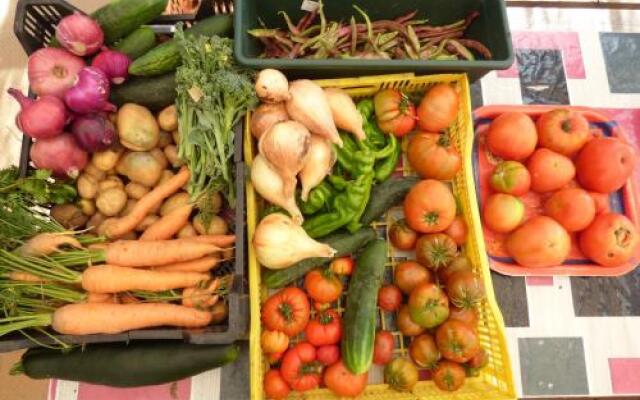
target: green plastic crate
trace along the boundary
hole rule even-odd
[[[259,18],[269,27],[285,27],[282,17],[278,15],[278,11],[286,11],[295,22],[306,13],[300,9],[303,0],[235,0],[235,56],[242,65],[256,69],[273,68],[285,71],[289,76],[296,77],[304,76],[313,78],[375,74],[397,72],[431,73],[454,72],[466,72],[472,82],[493,70],[509,68],[513,62],[513,54],[504,0],[417,0],[411,1],[385,0],[358,0],[353,2],[341,0],[324,0],[324,7],[328,20],[340,20],[346,23],[352,14],[361,21],[351,4],[356,4],[364,9],[373,20],[382,19],[392,19],[417,9],[417,18],[428,18],[432,24],[439,25],[447,24],[463,18],[472,11],[478,10],[480,15],[467,30],[467,37],[481,41],[493,54],[493,60],[455,61],[390,60],[304,59],[269,59],[259,58],[263,46],[258,40],[248,35],[247,30],[259,27]]]

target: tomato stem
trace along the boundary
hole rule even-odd
[[[439,215],[437,212],[433,211],[429,212],[430,213],[425,214],[424,218],[425,222],[429,225],[435,225],[437,224],[439,219]]]
[[[620,227],[615,230],[614,233],[616,240],[616,244],[621,247],[625,248],[628,247],[631,240],[631,233],[628,229],[624,227]]]
[[[293,319],[293,310],[290,304],[286,303],[283,303],[278,307],[278,311],[283,317],[286,321],[292,321]]]

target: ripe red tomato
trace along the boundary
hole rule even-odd
[[[404,211],[406,220],[410,227],[418,232],[427,233],[433,233],[443,231],[451,224],[455,217],[456,213],[456,203],[449,187],[445,184],[436,180],[429,179],[421,181],[412,188],[407,195],[404,201]]]
[[[479,352],[467,362],[467,365],[471,368],[477,369],[479,368],[483,368],[488,363],[489,359],[488,354],[484,348],[481,348]]]
[[[279,362],[284,354],[284,352],[276,352],[278,353],[273,353],[265,354],[270,365],[273,365]]]
[[[374,96],[374,108],[378,126],[383,132],[392,134],[399,137],[403,136],[412,131],[416,123],[416,111],[415,107],[407,96],[397,89],[383,89]]]
[[[458,246],[462,246],[466,242],[467,232],[467,226],[465,221],[462,216],[456,216],[453,221],[449,226],[444,232],[447,235],[453,239]]]
[[[262,320],[266,328],[270,330],[282,331],[287,335],[291,337],[296,335],[303,331],[309,319],[310,309],[310,305],[306,295],[300,288],[290,287],[281,290],[270,297],[262,306]]]
[[[378,365],[385,365],[391,361],[394,347],[394,340],[393,336],[390,332],[386,331],[377,331],[374,342],[374,349],[373,362]]]
[[[391,284],[380,287],[378,294],[378,304],[379,308],[385,311],[390,312],[396,311],[400,308],[402,301],[402,292],[396,285]]]
[[[407,150],[407,158],[412,168],[424,179],[452,180],[460,169],[462,164],[461,157],[459,153],[451,142],[449,136],[445,134],[438,134],[421,132],[414,135],[410,141]]]
[[[506,112],[494,119],[489,128],[486,139],[487,146],[493,154],[507,160],[514,160],[518,161],[523,160],[530,156],[535,150],[537,142],[537,134],[535,125],[532,119],[526,114],[519,112]]]
[[[591,225],[581,233],[579,241],[582,252],[593,261],[605,267],[613,267],[621,265],[625,263],[638,254],[638,245],[640,241],[637,228],[626,216],[620,214],[610,213],[597,215]]]
[[[602,193],[609,193],[620,189],[626,182],[630,176],[637,161],[637,156],[633,147],[626,143],[618,139],[614,138],[601,137],[590,140],[581,150],[576,160],[577,176],[579,182],[585,189]]]
[[[418,122],[421,129],[432,132],[438,132],[447,128],[454,122],[457,116],[459,107],[459,96],[455,89],[449,84],[437,84],[427,91],[421,101],[418,107]]]
[[[393,246],[398,249],[403,250],[409,250],[414,248],[418,236],[416,232],[407,225],[405,220],[401,219],[393,223],[388,232],[389,238]]]
[[[551,218],[546,216],[534,216],[509,235],[506,241],[506,247],[507,251],[515,260],[519,264],[526,267],[545,267],[561,265],[567,257],[570,251],[571,241],[569,235],[561,225]]]
[[[416,287],[411,293],[408,303],[410,316],[412,321],[421,326],[429,329],[438,326],[448,318],[449,314],[449,302],[447,297],[443,290],[435,284],[431,283],[423,283]]]
[[[510,194],[516,196],[520,196],[525,194],[530,190],[531,178],[529,172],[523,164],[517,161],[500,161],[492,173],[490,180],[490,185],[493,190],[500,193]]]
[[[534,152],[527,162],[527,167],[531,175],[531,190],[538,192],[546,192],[558,190],[568,184],[574,178],[576,171],[574,164],[568,157],[544,148],[540,148]]]
[[[452,304],[463,309],[472,309],[485,298],[485,289],[481,277],[474,273],[469,271],[460,271],[451,275],[446,284],[446,292]]]
[[[264,375],[264,391],[267,397],[267,398],[277,400],[283,399],[287,397],[290,391],[289,387],[278,369],[271,369]]]
[[[478,324],[478,312],[476,308],[460,308],[453,305],[450,309],[449,320],[456,320],[462,322],[475,329]]]
[[[394,283],[405,294],[409,295],[414,288],[420,283],[433,282],[434,278],[432,272],[416,261],[408,260],[400,263],[395,267],[394,278]]]
[[[438,349],[435,341],[432,335],[425,333],[413,338],[409,347],[409,354],[414,363],[420,367],[430,369],[434,368],[441,357],[440,351]]]
[[[300,342],[286,352],[283,357],[280,370],[283,378],[289,385],[293,389],[297,391],[302,392],[316,388],[319,384],[321,380],[322,365],[317,361],[316,350],[312,345],[307,342]]]
[[[453,259],[448,265],[438,270],[438,276],[440,284],[446,284],[450,276],[459,271],[473,271],[472,266],[468,259],[464,254],[460,254]]]
[[[579,112],[566,109],[554,109],[543,114],[539,117],[536,124],[538,132],[539,145],[561,154],[571,157],[579,151],[590,138],[589,124],[586,118]]]
[[[436,332],[436,341],[438,348],[444,358],[456,362],[463,363],[468,361],[480,351],[480,344],[478,336],[475,329],[462,322],[455,320],[448,320],[439,327]]]
[[[415,323],[411,318],[408,305],[402,305],[398,314],[397,317],[396,323],[400,332],[405,336],[416,336],[424,332],[425,328]]]
[[[561,224],[568,232],[580,231],[586,228],[594,219],[596,212],[595,202],[588,192],[579,188],[565,188],[556,192],[545,202],[544,206],[545,214],[551,217]]]
[[[525,211],[524,205],[520,199],[512,195],[500,193],[496,193],[489,196],[486,200],[483,209],[483,223],[491,230],[500,233],[506,233],[511,231],[518,227],[524,219]]]
[[[305,334],[308,341],[315,346],[321,346],[339,343],[342,332],[342,323],[339,315],[334,311],[325,311],[317,314],[314,319],[310,320],[305,329]]]
[[[323,365],[328,366],[333,364],[337,362],[340,358],[340,348],[336,345],[324,345],[317,348],[316,353],[317,351],[317,357],[318,361],[322,363]]]
[[[324,303],[330,303],[338,300],[343,290],[343,286],[341,280],[328,269],[322,270],[316,269],[306,273],[304,284],[305,289],[311,298],[317,302]]]
[[[261,347],[264,353],[279,353],[284,352],[288,348],[289,342],[289,337],[283,332],[278,331],[264,330],[261,335]]]
[[[589,191],[589,195],[591,196],[595,203],[596,215],[601,214],[610,210],[609,201],[609,196],[608,194]]]
[[[457,246],[453,239],[444,233],[437,233],[433,234],[421,235],[416,244],[416,257],[418,262],[435,271],[442,267],[448,265],[457,254]]]
[[[347,369],[342,361],[339,361],[327,368],[324,373],[324,384],[336,395],[342,397],[355,397],[362,393],[367,386],[368,376],[368,372],[356,375],[352,373]]]
[[[442,360],[438,364],[433,373],[433,378],[434,382],[439,389],[446,391],[455,391],[464,385],[464,383],[466,376],[464,368],[460,364],[446,360]]]
[[[353,270],[354,264],[354,260],[349,256],[345,256],[343,257],[339,257],[334,259],[330,264],[330,268],[332,272],[338,275],[343,275],[347,276],[351,275]]]

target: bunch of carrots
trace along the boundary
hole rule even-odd
[[[129,330],[161,326],[196,328],[208,325],[215,319],[211,311],[228,289],[231,282],[229,276],[213,277],[211,272],[234,251],[235,235],[205,235],[179,239],[171,239],[184,224],[182,215],[171,213],[162,218],[138,240],[117,240],[131,231],[159,204],[187,183],[190,175],[188,169],[183,168],[177,174],[142,197],[128,215],[110,221],[103,233],[109,241],[84,248],[72,233],[38,234],[14,251],[0,250],[0,304],[2,315],[0,319],[0,336],[28,328],[40,330],[50,326],[56,333],[76,335],[121,333]]]

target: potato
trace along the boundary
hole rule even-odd
[[[164,170],[162,173],[160,180],[158,181],[158,185],[162,184],[163,183],[175,175],[172,170]]]
[[[131,231],[118,238],[121,240],[135,240],[139,237],[138,236],[135,232],[136,231]]]
[[[188,204],[190,199],[188,193],[182,192],[178,192],[173,195],[164,201],[160,209],[160,215],[164,216],[168,214],[175,209],[183,205]]]
[[[206,208],[211,211],[215,214],[218,214],[222,206],[222,195],[218,192],[213,192],[201,197],[198,201],[199,208]]]
[[[85,173],[94,177],[97,182],[102,181],[105,177],[105,172],[101,170],[91,162],[87,164],[83,171]]]
[[[106,172],[107,177],[109,176],[113,176],[118,175],[116,168],[115,167],[111,169],[110,169],[107,171]]]
[[[159,139],[159,128],[156,120],[152,113],[146,108],[136,104],[128,103],[119,108],[117,115],[117,126],[120,142],[123,146],[134,151],[148,151],[157,146]]]
[[[153,187],[161,177],[163,169],[161,165],[150,152],[130,152],[121,158],[117,166],[118,173],[124,175],[132,181],[148,187]]]
[[[193,225],[196,231],[201,235],[222,235],[226,234],[228,230],[228,226],[225,220],[218,216],[213,216],[210,223],[208,227],[205,227],[202,221],[201,215],[197,215],[193,221]]]
[[[123,189],[124,185],[122,181],[119,177],[115,176],[108,176],[98,184],[98,191],[101,192],[106,190],[110,188],[118,188]]]
[[[179,145],[180,141],[180,134],[179,130],[176,129],[171,132],[174,144]]]
[[[129,214],[130,213],[137,202],[137,200],[130,199],[126,202],[125,206],[118,216],[123,217]]]
[[[158,124],[160,128],[167,131],[171,131],[176,130],[178,126],[177,113],[176,107],[174,104],[163,109],[158,115]]]
[[[96,206],[93,200],[87,199],[81,199],[78,201],[78,205],[83,213],[85,215],[89,217],[95,214],[96,210]]]
[[[138,232],[143,232],[150,226],[154,223],[160,219],[157,215],[147,215],[138,225],[135,229]]]
[[[184,164],[183,163],[180,159],[178,155],[177,146],[173,145],[169,145],[164,148],[164,154],[171,165],[175,168],[179,167]]]
[[[156,148],[150,151],[150,152],[153,157],[157,160],[162,167],[162,169],[166,169],[169,164],[169,162],[162,149],[158,148]]]
[[[111,217],[118,215],[124,208],[127,202],[127,196],[122,188],[112,187],[100,192],[96,200],[96,205],[99,211],[106,216]]]
[[[66,204],[55,205],[51,210],[51,217],[66,229],[74,230],[83,227],[87,222],[87,216],[83,214],[82,210],[75,204],[68,203]]]
[[[91,163],[101,170],[106,172],[112,169],[116,166],[117,162],[124,152],[124,148],[118,145],[104,151],[94,153],[92,157]]]
[[[100,212],[96,212],[89,220],[87,223],[87,228],[95,231],[104,221],[106,217],[102,214]]]
[[[78,194],[85,199],[93,199],[96,197],[98,190],[98,184],[94,177],[88,174],[84,173],[78,177],[76,184],[78,190]]]
[[[129,182],[125,187],[125,191],[129,198],[138,200],[148,193],[151,190],[145,186],[135,182]]]
[[[160,131],[159,136],[158,148],[163,148],[173,143],[173,141],[172,137],[170,133],[165,131]]]
[[[183,227],[177,234],[178,239],[179,238],[185,238],[197,236],[197,233],[195,229],[192,224],[189,223]]]

